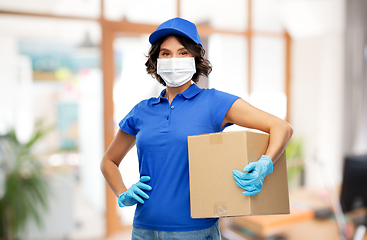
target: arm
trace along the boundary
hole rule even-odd
[[[228,123],[233,123],[244,127],[256,129],[269,133],[269,143],[265,155],[262,155],[258,161],[249,163],[242,171],[233,170],[233,176],[238,186],[245,190],[242,194],[252,196],[260,192],[263,186],[264,177],[273,172],[273,165],[285,149],[288,142],[293,132],[293,131],[290,125],[284,121],[272,115],[258,109],[252,106],[242,99],[238,99],[228,111],[224,119],[222,127],[223,126]]]
[[[242,99],[237,99],[228,111],[223,121],[223,127],[228,123],[232,123],[240,126],[248,128],[257,129],[270,134],[269,144],[267,150],[265,154],[275,163],[276,161],[284,151],[289,140],[293,133],[293,129],[288,123],[281,119],[277,117],[254,107]]]
[[[119,129],[115,137],[109,147],[105,153],[101,162],[100,167],[101,171],[105,178],[109,186],[117,197],[123,192],[128,191],[122,179],[120,172],[118,168],[122,160],[135,144],[136,137],[127,133],[126,133]]]

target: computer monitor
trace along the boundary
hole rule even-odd
[[[340,200],[343,212],[348,212],[352,210],[364,207],[367,207],[367,153],[366,155],[350,156],[345,157],[343,172],[343,177],[341,191]],[[366,220],[365,218],[363,224],[366,225]]]

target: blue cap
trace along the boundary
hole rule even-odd
[[[197,29],[195,24],[191,22],[181,18],[176,17],[165,22],[158,26],[158,28],[150,35],[149,40],[150,43],[153,44],[159,39],[162,37],[169,35],[174,34],[180,35],[188,38],[192,40],[197,44],[199,44],[202,46],[199,34],[198,35]]]

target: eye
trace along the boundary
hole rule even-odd
[[[160,54],[160,56],[165,57],[169,57],[170,55],[170,53],[166,51],[162,51]]]
[[[184,51],[179,54],[184,56],[188,54],[188,52],[186,51]]]

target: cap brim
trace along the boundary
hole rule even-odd
[[[190,39],[197,44],[202,44],[198,43],[188,36],[188,35],[181,31],[176,29],[172,29],[172,28],[170,29],[165,29],[157,30],[150,35],[149,40],[150,43],[153,44],[158,40],[163,37],[165,36],[174,34],[183,36]]]

